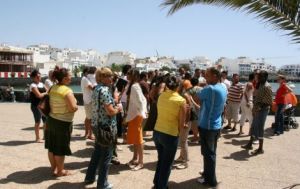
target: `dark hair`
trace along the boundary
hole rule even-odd
[[[194,79],[193,77],[190,81],[192,85],[193,86],[197,86],[199,83],[199,79],[194,77]]]
[[[261,70],[258,74],[258,83],[257,87],[258,89],[260,85],[265,85],[266,81],[267,83],[268,76],[268,72],[264,70]]]
[[[211,67],[206,70],[212,73],[212,74],[216,76],[219,81],[221,80],[221,73],[218,69],[214,67]]]
[[[127,75],[127,74],[132,67],[131,65],[127,64],[128,65],[124,65],[122,68],[122,73],[123,75]]]
[[[227,76],[228,75],[228,71],[222,71],[221,73],[226,75]]]
[[[255,78],[255,74],[254,73],[250,73],[248,77],[248,80],[251,81]]]
[[[95,66],[89,67],[87,74],[88,73],[89,74],[95,74],[97,68]]]
[[[184,76],[184,79],[186,79],[190,80],[192,77],[190,73],[191,72],[186,72]]]
[[[173,91],[177,89],[179,85],[179,80],[174,76],[169,76],[169,77],[165,79],[166,86],[171,90],[173,90]]]
[[[82,73],[84,76],[87,72],[88,74],[89,68],[89,67],[84,67]]]
[[[141,72],[140,75],[140,80],[142,80],[148,77],[146,76],[148,75],[147,72]]]
[[[235,73],[232,75],[232,77],[239,76],[239,74]]]
[[[131,78],[129,87],[128,88],[127,93],[125,93],[129,96],[131,92],[132,85],[139,80],[140,76],[139,70],[135,69],[132,69],[127,73],[130,74],[130,78]]]
[[[30,78],[34,78],[35,77],[39,74],[41,73],[36,69],[34,69],[30,74]]]
[[[68,74],[69,70],[65,68],[59,68],[58,70],[54,70],[53,74],[53,78],[59,82],[57,83],[61,83],[64,77],[66,77]]]

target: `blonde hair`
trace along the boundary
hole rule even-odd
[[[99,68],[96,70],[95,77],[97,83],[100,83],[104,78],[113,76],[113,72],[108,68],[106,67],[102,67],[104,68]]]

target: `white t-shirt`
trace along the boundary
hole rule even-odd
[[[223,82],[226,86],[228,90],[229,89],[231,85],[231,83],[228,79],[224,79],[226,80],[223,80],[222,84]]]
[[[92,99],[92,90],[87,86],[90,86],[88,85],[93,86],[92,82],[86,77],[84,75],[81,80],[81,87],[83,94],[83,98],[84,104],[87,104],[91,103]]]
[[[32,89],[35,88],[44,88],[44,84],[41,82],[37,83],[39,84],[33,83],[32,82],[29,89],[31,93],[32,91]]]
[[[47,90],[50,89],[53,84],[53,83],[50,79],[46,79],[45,82],[45,87]]]

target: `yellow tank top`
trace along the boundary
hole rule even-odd
[[[156,124],[154,130],[167,134],[174,136],[178,136],[179,132],[178,133],[179,121],[179,113],[181,106],[187,101],[176,92],[169,90],[167,90],[160,95],[158,100],[157,107],[158,114]]]
[[[65,101],[65,97],[70,93],[73,93],[73,91],[68,87],[64,85],[54,85],[51,89],[49,94],[50,100],[50,110],[51,110],[49,115],[53,118],[63,121],[70,122],[72,122],[74,117],[74,112],[69,112],[67,105]]]

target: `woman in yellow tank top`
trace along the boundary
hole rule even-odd
[[[71,155],[70,145],[70,141],[72,128],[72,123],[74,115],[78,108],[77,106],[77,102],[74,96],[73,91],[66,85],[69,85],[71,81],[71,73],[65,68],[61,68],[54,71],[53,74],[54,78],[57,80],[57,84],[52,87],[49,92],[50,102],[50,111],[49,115],[47,119],[47,127],[45,131],[45,148],[48,149],[48,156],[51,166],[52,174],[56,176],[66,176],[70,174],[68,171],[64,170],[64,163],[65,155]]]

